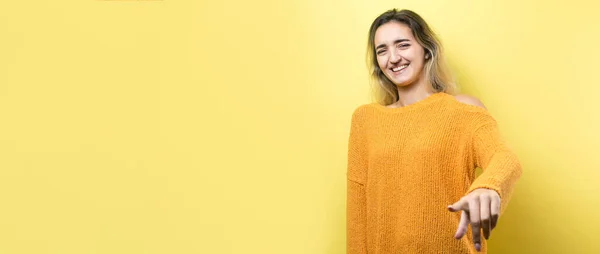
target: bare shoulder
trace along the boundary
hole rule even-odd
[[[459,95],[454,95],[455,99],[460,102],[466,104],[476,106],[478,106],[482,108],[487,109],[481,101],[477,98],[476,97],[464,94],[457,94]]]

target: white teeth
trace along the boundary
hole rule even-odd
[[[407,64],[405,65],[403,65],[392,69],[393,72],[397,72],[404,69],[409,65]]]

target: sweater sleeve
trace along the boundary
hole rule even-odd
[[[366,244],[366,196],[365,192],[366,188],[366,176],[368,164],[367,161],[366,138],[364,135],[363,121],[360,117],[359,111],[356,109],[352,116],[348,147],[347,176],[347,203],[346,212],[347,217],[346,221],[347,227],[347,254],[362,254],[367,253]]]
[[[495,190],[499,195],[501,200],[500,215],[504,213],[513,192],[515,184],[522,174],[522,168],[518,158],[510,149],[500,134],[497,123],[492,117],[473,132],[473,155],[476,166],[482,168],[483,172],[480,176],[475,179],[468,190],[467,194],[478,188],[485,188]]]

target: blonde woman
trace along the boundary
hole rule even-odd
[[[478,98],[466,95],[458,95],[445,67],[440,42],[424,20],[413,11],[392,9],[378,16],[371,25],[368,41],[368,58],[371,74],[377,89],[378,102],[361,105],[353,112],[348,148],[347,189],[347,253],[464,253],[487,252],[487,241],[507,206],[516,183],[522,173],[520,162],[499,134],[497,123]],[[484,172],[476,179],[474,170],[479,167]]]

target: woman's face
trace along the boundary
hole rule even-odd
[[[380,26],[376,31],[374,38],[375,53],[379,67],[387,77],[391,81],[398,86],[405,86],[413,83],[420,79],[424,64],[425,58],[425,50],[415,39],[410,28],[406,25],[395,21],[392,21]]]

